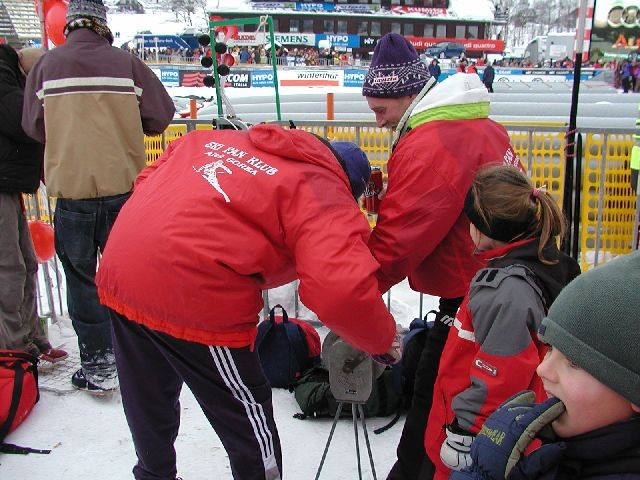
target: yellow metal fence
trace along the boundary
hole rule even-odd
[[[581,131],[583,142],[582,187],[578,193],[580,197],[579,257],[582,268],[586,270],[595,264],[602,263],[616,255],[631,252],[635,228],[636,198],[629,185],[629,168],[628,161],[633,140],[631,132],[607,132]],[[561,203],[564,191],[565,163],[565,132],[561,127],[528,126],[507,126],[513,146],[537,186],[544,186]],[[357,143],[367,154],[372,164],[380,167],[386,177],[386,163],[390,153],[392,136],[389,131],[364,123],[310,122],[296,126],[333,140],[350,141]],[[145,137],[145,147],[148,165],[153,162],[162,154],[168,143],[193,129],[212,129],[210,122],[184,122],[170,125],[162,136]],[[49,221],[50,203],[46,196],[27,196],[28,213],[31,218],[38,217]]]

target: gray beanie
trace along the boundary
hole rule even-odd
[[[93,18],[105,25],[107,24],[107,9],[101,0],[70,0],[67,8],[66,21],[67,23],[80,18]]]
[[[543,320],[539,330],[540,339],[557,349],[571,361],[634,404],[640,407],[640,251],[620,257],[580,275],[562,290]]]

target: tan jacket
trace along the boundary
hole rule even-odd
[[[172,100],[157,77],[141,60],[127,52],[111,46],[108,41],[91,30],[84,28],[70,32],[65,44],[50,51],[35,65],[29,76],[26,87],[22,124],[28,134],[45,145],[45,180],[50,196],[74,199],[103,197],[125,193],[131,190],[136,176],[145,167],[144,134],[155,134],[163,132],[173,117],[175,109]]]

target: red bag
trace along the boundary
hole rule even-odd
[[[0,350],[0,453],[49,453],[49,451],[32,449],[4,443],[5,437],[19,426],[29,414],[39,399],[37,363],[37,358],[25,352],[12,350]]]

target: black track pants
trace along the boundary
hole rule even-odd
[[[281,478],[281,447],[273,417],[271,389],[261,368],[257,354],[247,348],[234,348],[210,346],[178,339],[132,322],[115,312],[111,312],[115,353],[125,414],[133,439],[138,460],[133,470],[136,480],[174,480],[176,476],[176,456],[174,445],[180,422],[179,398],[183,382],[188,385],[227,451],[234,480],[275,480]]]

